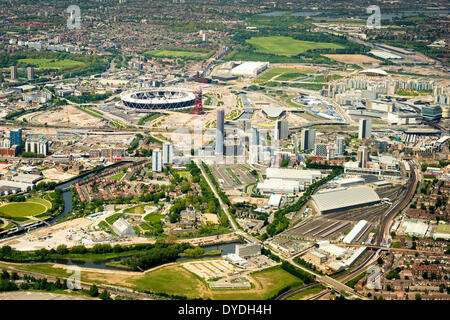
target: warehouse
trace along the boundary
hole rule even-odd
[[[281,195],[279,194],[272,194],[269,199],[268,204],[268,206],[273,207],[279,207],[281,203]]]
[[[300,170],[292,169],[270,168],[266,168],[266,175],[268,179],[281,179],[286,181],[290,180],[292,181],[296,181],[300,184],[304,184],[306,183],[311,184],[317,179],[321,179],[323,174],[318,170]]]
[[[355,240],[358,235],[364,230],[368,223],[366,220],[362,220],[358,222],[348,234],[344,237],[343,242],[347,244],[349,244],[354,240]]]
[[[338,188],[347,187],[353,185],[363,184],[365,183],[365,179],[360,177],[350,177],[352,178],[340,179],[335,181],[335,184],[336,182]]]
[[[16,193],[18,189],[22,192],[27,192],[33,189],[33,184],[11,181],[0,180],[0,189],[1,187],[4,194],[7,194]]]
[[[265,181],[257,184],[257,192],[264,194],[269,194],[273,193],[278,194],[295,194],[299,192],[304,190],[303,185],[300,185],[297,181],[293,181],[280,179],[266,179]]]
[[[322,214],[347,210],[379,203],[381,201],[377,193],[369,187],[365,186],[359,186],[361,187],[345,188],[339,188],[337,189],[320,191],[311,197],[316,210]]]

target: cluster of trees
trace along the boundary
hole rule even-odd
[[[298,268],[297,268],[288,262],[287,261],[283,261],[281,266],[283,270],[284,270],[295,276],[299,278],[306,284],[307,284],[311,283],[315,281],[315,276],[312,275]]]
[[[6,197],[7,201],[12,202],[24,202],[26,201],[26,197],[23,195],[11,195]]]
[[[103,300],[112,300],[108,291],[106,290],[104,290],[100,293],[98,288],[95,284],[91,286],[87,293],[89,296],[94,297],[98,297],[102,299]]]
[[[179,254],[185,251],[186,249],[193,248],[190,244],[186,243],[169,245],[169,244],[161,242],[157,242],[154,247],[150,249],[144,253],[134,256],[123,261],[123,263],[135,271],[140,270],[145,270],[155,266],[175,261],[179,256]]]
[[[67,98],[69,100],[75,103],[80,104],[104,100],[112,96],[112,93],[105,93],[103,94],[93,94],[78,96],[71,96]]]
[[[299,257],[295,259],[295,262],[303,266],[308,269],[320,274],[322,274],[322,272],[316,268],[316,266],[314,264],[310,263]]]
[[[100,255],[105,254],[126,252],[130,251],[131,253],[136,251],[145,252],[155,249],[166,248],[167,244],[160,242],[153,244],[136,244],[125,246],[117,244],[113,246],[109,244],[96,244],[91,248],[87,248],[83,245],[78,245],[74,246],[69,250],[67,246],[63,244],[59,245],[56,249],[47,249],[43,248],[38,250],[30,251],[22,251],[16,250],[7,245],[0,248],[0,260],[7,261],[23,262],[26,261],[44,261],[64,256],[69,256],[75,254],[77,255],[92,254]],[[182,247],[182,251],[188,248],[194,248],[189,244]]]
[[[54,189],[57,184],[56,182],[41,182],[37,184],[35,188],[36,191],[45,191]]]
[[[143,138],[142,134],[138,133],[131,143],[127,151],[130,155],[139,145],[139,141]]]
[[[21,156],[27,158],[44,158],[45,156],[46,155],[32,152],[22,152]]]
[[[289,225],[289,221],[285,215],[290,212],[299,211],[302,207],[308,200],[315,190],[335,177],[343,173],[343,168],[339,167],[332,170],[332,172],[326,177],[311,184],[297,202],[275,212],[274,219],[272,223],[268,225],[266,231],[268,235],[273,236],[281,232],[286,229]]]

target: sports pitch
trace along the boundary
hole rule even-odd
[[[296,55],[307,51],[311,49],[342,49],[346,47],[338,44],[332,43],[316,42],[308,41],[296,40],[290,37],[282,36],[271,36],[267,37],[253,37],[245,41],[255,47],[257,52],[279,55],[290,56]]]
[[[38,215],[47,211],[47,207],[42,204],[38,203],[28,202],[21,203],[11,203],[4,205],[0,207],[0,213],[6,216],[15,217],[22,217]]]

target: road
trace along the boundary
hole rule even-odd
[[[211,189],[218,200],[221,207],[227,216],[228,220],[229,221],[232,228],[235,233],[238,229],[238,228],[231,215],[228,209],[228,206],[224,204],[222,200],[219,196],[214,185],[213,185],[201,164],[201,161],[198,159],[194,159],[194,161],[201,171],[203,176]]]

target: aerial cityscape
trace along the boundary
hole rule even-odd
[[[450,300],[450,35],[450,10],[448,1],[384,1],[154,0],[3,0],[0,9],[0,300]],[[187,304],[178,314],[201,314],[203,309],[190,310]],[[230,307],[222,313],[234,315]]]

